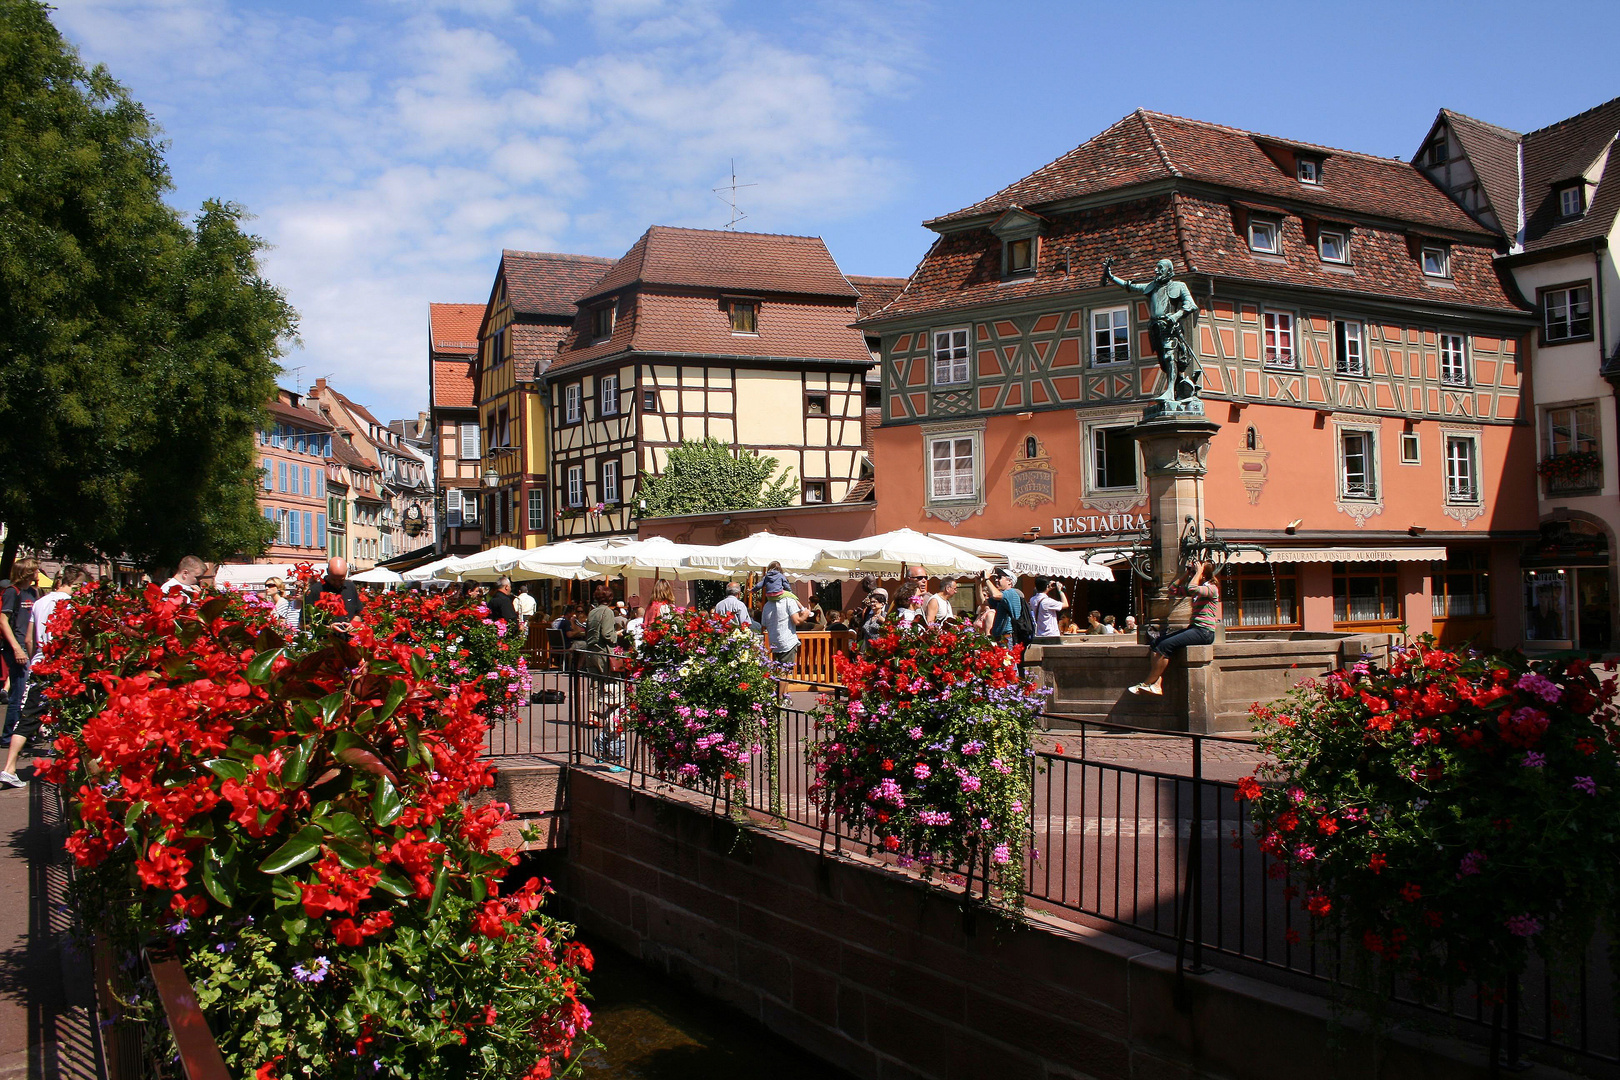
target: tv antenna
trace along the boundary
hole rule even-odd
[[[736,193],[739,188],[759,186],[753,183],[738,184],[735,169],[735,160],[731,158],[731,175],[729,184],[711,189],[721,201],[727,204],[731,213],[730,221],[723,228],[732,229],[739,222],[747,218],[747,214],[739,209],[736,200]]]

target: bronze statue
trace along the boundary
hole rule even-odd
[[[1165,387],[1158,400],[1165,412],[1202,411],[1198,401],[1201,390],[1201,370],[1196,351],[1186,338],[1187,326],[1196,321],[1199,309],[1186,285],[1173,279],[1173,265],[1170,259],[1159,259],[1153,280],[1138,283],[1120,279],[1112,271],[1113,259],[1104,262],[1103,281],[1147,296],[1151,318],[1149,325],[1150,339],[1165,377]]]

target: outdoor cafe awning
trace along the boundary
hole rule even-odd
[[[1407,561],[1430,562],[1442,562],[1446,560],[1446,550],[1444,546],[1378,547],[1336,547],[1298,548],[1276,548],[1269,551],[1269,561],[1275,563],[1370,563]],[[1228,562],[1234,564],[1259,564],[1268,561],[1268,557],[1252,550],[1234,553]]]

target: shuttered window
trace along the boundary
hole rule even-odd
[[[460,425],[460,458],[466,460],[477,460],[481,455],[479,441],[480,432],[477,422],[465,422]]]

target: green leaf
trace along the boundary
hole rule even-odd
[[[296,882],[287,875],[278,875],[273,879],[271,890],[278,907],[299,902],[302,894]]]
[[[426,917],[429,921],[436,915],[443,898],[448,878],[449,868],[448,863],[442,863],[434,879],[434,886]]]
[[[321,825],[328,833],[358,847],[364,847],[370,843],[371,838],[365,828],[354,814],[347,812],[339,812],[315,818],[315,823]]]
[[[285,648],[278,648],[273,650],[258,654],[249,664],[245,672],[245,678],[251,685],[261,685],[269,681],[271,670],[275,660],[283,656],[285,652]]]
[[[248,770],[240,763],[229,759],[217,758],[207,760],[203,762],[204,767],[224,779],[235,779],[239,781],[245,781],[249,776]]]
[[[234,907],[234,897],[236,866],[235,862],[221,859],[212,847],[205,851],[203,863],[203,884],[208,893],[218,902],[226,908]]]
[[[352,870],[371,865],[373,860],[367,852],[358,847],[343,840],[333,838],[327,841],[327,846],[338,858],[341,865],[348,869]]]
[[[408,693],[409,685],[403,680],[392,680],[384,701],[382,709],[378,716],[378,720],[385,720],[393,714]]]
[[[288,759],[281,772],[281,779],[284,787],[297,787],[302,785],[307,777],[309,763],[316,749],[317,736],[310,736],[299,743]]]
[[[385,827],[393,823],[403,812],[404,804],[392,782],[385,777],[379,777],[372,799],[372,814],[378,825]]]
[[[318,825],[310,824],[301,829],[259,864],[259,869],[266,874],[279,874],[312,860],[318,856],[325,833]]]
[[[408,898],[415,895],[414,885],[403,875],[393,868],[385,869],[379,882],[379,887],[397,897]]]
[[[318,703],[324,724],[328,726],[332,725],[346,698],[344,692],[336,691],[320,699]]]
[[[139,820],[149,807],[145,801],[137,801],[129,807],[124,820],[124,828],[126,832],[134,832]]]

